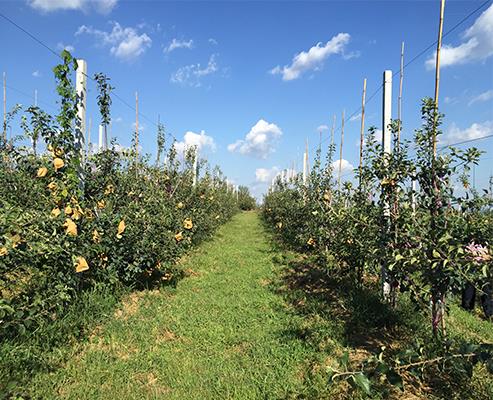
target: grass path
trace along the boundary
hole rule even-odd
[[[299,331],[303,322],[273,289],[272,282],[276,276],[276,268],[269,240],[262,227],[258,215],[254,213],[242,213],[220,229],[214,240],[204,244],[182,262],[189,276],[180,282],[177,288],[138,292],[127,298],[111,320],[96,330],[73,358],[60,370],[37,377],[32,388],[35,398],[91,399],[272,399],[304,397],[316,388],[306,375],[310,361],[317,357],[317,353],[293,332]]]

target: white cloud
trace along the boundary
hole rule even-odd
[[[57,45],[57,49],[60,50],[66,50],[71,53],[73,53],[75,50],[74,46],[70,45],[63,44],[62,42],[58,42]]]
[[[318,43],[307,51],[302,51],[294,56],[291,65],[286,65],[283,67],[277,66],[270,71],[273,74],[281,74],[284,81],[289,81],[299,78],[304,72],[312,70],[320,70],[322,67],[325,60],[333,54],[344,54],[344,49],[350,39],[350,35],[346,33],[339,33],[330,40],[324,45],[320,42]]]
[[[54,12],[60,10],[79,10],[84,12],[88,12],[92,10],[102,14],[109,14],[116,5],[119,0],[28,0],[28,4],[33,8],[44,13]]]
[[[210,136],[206,135],[205,131],[203,130],[199,133],[195,133],[191,131],[188,131],[185,133],[183,141],[175,142],[174,146],[178,154],[183,155],[187,149],[196,146],[198,149],[200,151],[207,148],[213,151],[217,148],[214,139]]]
[[[324,124],[320,125],[319,125],[317,129],[318,132],[325,132],[329,131],[329,129],[328,125]]]
[[[440,145],[448,145],[469,140],[476,139],[487,136],[493,134],[493,121],[485,121],[481,123],[474,123],[469,127],[464,129],[460,129],[455,123],[452,123],[447,132],[441,136],[439,138]]]
[[[234,143],[228,145],[228,150],[231,152],[236,152],[243,154],[265,159],[270,154],[274,151],[274,147],[277,141],[282,135],[282,131],[276,124],[270,123],[262,119],[260,119],[251,129],[247,134],[244,140],[238,140]]]
[[[256,181],[259,182],[266,183],[270,183],[279,173],[279,168],[275,166],[271,168],[257,168],[255,171]]]
[[[218,43],[214,38],[210,38],[209,37],[208,42],[213,45],[217,45]]]
[[[173,83],[177,83],[186,86],[199,87],[202,85],[201,78],[208,75],[213,74],[218,71],[218,66],[216,60],[216,54],[211,55],[207,65],[208,66],[202,67],[200,63],[188,65],[180,68],[171,76],[170,81]]]
[[[37,78],[41,77],[41,73],[38,71],[40,70],[36,70],[32,72],[32,76],[36,78]]]
[[[165,53],[170,53],[174,50],[182,48],[191,49],[193,46],[193,40],[191,39],[187,41],[183,40],[179,40],[175,38],[173,38],[171,42],[164,50]]]
[[[120,60],[131,61],[144,54],[147,48],[151,47],[152,41],[150,37],[145,33],[139,34],[135,28],[127,27],[123,27],[117,22],[112,21],[113,29],[109,32],[96,29],[90,26],[83,25],[79,27],[75,35],[87,34],[92,35],[101,41],[103,46],[110,46],[110,53]]]
[[[354,166],[348,161],[344,159],[342,159],[341,170],[341,175],[349,174],[349,173],[353,172],[354,168]],[[334,175],[338,176],[339,172],[340,164],[340,158],[332,163],[333,173]]]
[[[450,45],[446,45],[442,46],[440,63],[441,67],[445,67],[453,65],[458,65],[476,61],[483,61],[493,55],[493,5],[492,5],[478,17],[472,26],[465,31],[463,35],[463,43],[456,46]],[[431,69],[435,68],[435,63],[436,51],[433,56],[428,59],[425,63],[427,69]]]
[[[493,90],[489,90],[487,91],[482,93],[477,96],[476,96],[469,101],[468,105],[470,106],[477,102],[483,102],[493,99]]]

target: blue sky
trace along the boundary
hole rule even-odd
[[[255,195],[260,196],[278,171],[295,163],[300,168],[305,138],[312,149],[318,142],[318,127],[331,124],[335,113],[339,128],[343,109],[349,117],[360,105],[363,78],[368,78],[368,96],[380,86],[384,69],[399,70],[401,41],[405,41],[405,61],[409,60],[437,39],[439,1],[250,2],[79,0],[20,0],[0,2],[0,11],[55,50],[68,47],[76,57],[87,60],[89,76],[102,71],[110,77],[118,95],[132,105],[135,91],[139,92],[141,137],[144,152],[155,154],[156,121],[158,113],[168,132],[179,141],[178,148],[198,143],[202,156],[220,167],[234,183],[250,186]],[[446,114],[443,143],[451,143],[493,134],[493,7],[490,2],[444,39],[440,97],[441,110]],[[0,34],[3,38],[0,71],[7,73],[7,99],[10,107],[17,103],[32,104],[34,89],[38,91],[39,105],[51,113],[56,108],[52,67],[59,61],[53,54],[0,17]],[[434,93],[433,48],[405,69],[403,93],[403,136],[410,138],[419,123],[420,99]],[[114,98],[112,133],[121,145],[129,146],[136,113]],[[344,155],[348,167],[357,163],[360,119],[346,120]],[[446,3],[444,28],[445,32],[482,3],[478,1],[450,1]],[[476,185],[485,187],[492,170],[493,139],[489,138],[473,143],[487,152],[476,172]],[[366,106],[366,126],[381,126],[381,95],[380,91]],[[94,82],[89,82],[88,114],[93,120],[92,137],[94,141],[98,117]],[[394,77],[393,117],[397,117],[398,77]]]

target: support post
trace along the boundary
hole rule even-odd
[[[8,142],[7,141],[7,132],[6,125],[7,127],[6,119],[7,115],[6,106],[6,74],[7,73],[3,72],[3,135],[4,143]]]
[[[391,131],[390,126],[391,122],[392,92],[392,71],[388,70],[385,70],[383,76],[383,87],[382,122],[382,148],[384,153],[391,154]],[[382,296],[385,301],[389,301],[391,294],[391,283],[388,274],[387,266],[383,264],[381,269],[382,289]],[[390,206],[386,201],[383,206],[383,213],[386,221],[386,225],[383,229],[389,230],[390,216]]]
[[[440,54],[442,42],[443,24],[445,0],[441,0],[440,9],[439,30],[438,35],[436,57],[435,85],[434,103],[435,105],[435,113],[433,135],[433,154],[436,155],[436,126],[438,110],[439,89],[440,73]]]
[[[193,187],[195,187],[197,183],[198,157],[198,146],[195,146],[194,152],[193,171],[192,170],[193,176]]]
[[[342,166],[343,149],[344,135],[344,129],[345,115],[345,111],[344,109],[342,113],[341,132],[340,152],[339,166],[338,181],[338,190],[342,189],[341,188],[341,184]]]
[[[307,185],[308,177],[308,139],[306,142],[306,148],[303,157],[303,185],[305,186]]]
[[[361,118],[360,139],[360,143],[359,166],[359,186],[361,187],[362,170],[363,156],[364,131],[365,127],[365,111],[366,91],[367,79],[365,78],[363,84],[362,105]]]
[[[404,74],[403,76],[404,62],[404,42],[402,42],[401,47],[400,73],[399,89],[398,106],[398,122],[397,139],[397,143],[398,147],[400,143],[400,138],[402,119],[402,98],[403,84],[403,80]]]
[[[104,130],[103,125],[99,125],[99,136],[98,147],[98,151],[101,152],[104,148]]]
[[[76,82],[77,106],[76,135],[76,148],[80,153],[81,160],[84,160],[84,156],[86,127],[86,116],[87,94],[87,64],[85,60],[81,59],[77,59]]]
[[[138,109],[138,92],[135,92],[135,100],[136,106],[135,108],[136,112],[135,117],[136,115],[135,137],[135,162],[137,168],[138,160],[138,156],[139,136],[139,120],[138,118],[139,114]]]

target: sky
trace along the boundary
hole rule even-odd
[[[327,145],[334,114],[336,118],[336,144],[339,144],[342,113],[346,115],[343,154],[344,179],[352,179],[348,172],[358,163],[361,101],[363,79],[367,78],[367,99],[381,86],[384,69],[394,72],[392,117],[397,118],[401,42],[405,43],[405,64],[431,45],[437,38],[440,1],[221,1],[29,0],[7,1],[1,0],[0,12],[56,52],[67,49],[76,57],[87,61],[88,76],[101,71],[109,76],[118,98],[113,98],[111,135],[122,146],[130,146],[135,124],[135,92],[138,91],[140,139],[144,153],[156,154],[156,124],[159,117],[169,135],[168,144],[176,137],[178,150],[197,144],[201,156],[220,168],[233,183],[249,186],[253,194],[260,199],[275,175],[285,168],[300,169],[306,139],[312,157],[322,135],[323,145]],[[490,1],[450,33],[450,29],[481,5],[481,1],[449,1],[445,8],[439,104],[445,116],[441,144],[452,144],[493,134],[493,6]],[[36,89],[39,106],[52,114],[57,108],[52,69],[59,61],[55,55],[19,29],[0,17],[0,35],[3,39],[0,72],[6,72],[8,109],[18,102],[26,106],[33,104]],[[426,96],[433,96],[435,80],[434,45],[404,69],[402,105],[403,138],[411,139],[415,129],[420,126],[420,101]],[[488,187],[489,176],[493,174],[492,137],[468,143],[486,151],[474,173],[475,186]],[[365,126],[382,127],[382,91],[378,91],[366,104]],[[95,82],[88,81],[88,115],[92,121],[92,143],[99,123]]]

